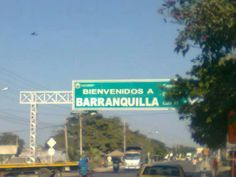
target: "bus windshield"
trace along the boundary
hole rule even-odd
[[[140,154],[126,154],[125,157],[126,160],[139,160],[141,156]]]

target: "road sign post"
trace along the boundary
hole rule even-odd
[[[72,86],[72,93],[73,97],[72,104],[73,110],[109,110],[113,109],[118,110],[162,110],[174,108],[178,106],[180,102],[171,102],[166,100],[165,97],[166,89],[171,87],[170,80],[164,79],[162,80],[114,80],[116,81],[108,80],[102,81],[98,80],[94,81],[86,81],[82,80],[78,81],[73,81]]]
[[[49,146],[50,147],[54,147],[56,145],[56,141],[52,138],[50,138],[47,142],[47,143]]]
[[[56,141],[52,138],[50,138],[47,143],[48,144],[50,148],[48,149],[48,153],[50,157],[50,163],[52,163],[54,154],[55,154],[55,149],[53,148],[56,144]]]
[[[72,91],[20,91],[20,104],[30,104],[32,109],[31,108],[30,127],[30,156],[31,162],[35,162],[36,156],[35,149],[36,151],[36,138],[37,136],[36,131],[37,105],[46,104],[72,104],[72,111],[93,110],[161,110],[165,110],[174,109],[181,104],[186,102],[186,100],[181,100],[176,102],[166,101],[165,96],[166,90],[164,89],[172,86],[169,79],[160,79],[156,80],[109,80],[101,81],[97,80],[93,81],[72,81]]]

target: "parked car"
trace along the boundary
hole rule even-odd
[[[153,164],[151,165],[143,165],[139,172],[138,177],[185,177],[185,174],[183,169],[180,165],[172,164]]]

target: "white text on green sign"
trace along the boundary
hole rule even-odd
[[[165,100],[165,88],[170,86],[169,80],[133,80],[135,81],[127,80],[119,80],[111,81],[113,80],[103,81],[84,81],[73,81],[73,92],[74,96],[73,105],[73,109],[79,109],[97,109],[95,110],[104,109],[159,109],[172,108],[177,107],[178,103],[169,102]]]

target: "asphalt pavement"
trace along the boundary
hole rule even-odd
[[[211,171],[209,163],[200,163],[196,165],[194,165],[190,162],[192,161],[164,161],[166,162],[161,162],[163,163],[178,164],[182,166],[187,176],[188,177],[212,177]],[[119,173],[114,173],[112,172],[112,168],[99,168],[96,170],[98,171],[93,174],[93,177],[137,177],[137,172],[139,171],[129,171],[121,169]],[[74,173],[71,173],[63,174],[63,177],[78,177],[78,175],[75,171]],[[229,177],[229,175],[227,174],[225,175],[219,175],[216,177]],[[205,169],[205,171],[202,170]],[[201,172],[202,171],[204,172]]]
[[[118,173],[111,173],[113,172],[109,173],[98,173],[93,175],[93,177],[137,177],[137,171],[121,171]]]
[[[137,177],[137,171],[127,171],[121,170],[121,171],[117,173],[109,172],[97,172],[92,175],[92,177]],[[74,173],[71,173],[63,174],[63,177],[78,177],[78,175],[75,171]]]
[[[111,168],[102,168],[97,170],[100,172],[95,172],[93,175],[93,177],[137,177],[137,175],[138,171],[128,170],[121,169],[119,173],[113,173]],[[166,163],[177,164],[181,165],[188,176],[195,177],[200,177],[200,175],[197,171],[196,173],[196,166],[192,165],[193,164],[189,161],[167,161],[163,163]],[[78,177],[77,173],[73,173],[75,174],[67,174],[65,177]],[[64,174],[63,176],[64,177]]]
[[[208,165],[204,164],[192,165],[191,161],[164,161],[166,162],[161,162],[163,163],[178,164],[182,166],[187,176],[188,177],[204,177],[202,176],[208,177],[212,177],[211,174],[211,172]],[[137,175],[138,171],[128,170],[129,171],[122,169],[117,173],[112,172],[112,168],[99,168],[95,170],[97,171],[95,172],[94,172],[92,176],[95,177],[137,177]],[[78,173],[76,170],[75,172],[71,172],[63,173],[62,177],[78,177]],[[206,170],[207,168],[208,173],[205,175],[200,172],[202,168],[203,166]],[[218,176],[221,177],[227,177],[225,176]],[[37,176],[36,174],[35,177]],[[29,176],[32,177],[34,176]]]

